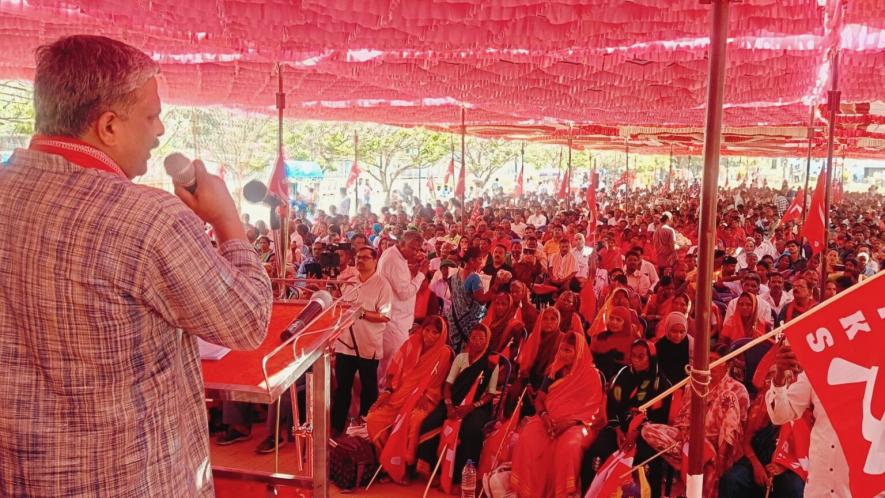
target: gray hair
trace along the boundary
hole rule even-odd
[[[88,126],[110,109],[124,114],[135,101],[133,92],[159,73],[159,65],[143,52],[131,46],[106,37],[87,35],[75,35],[61,38],[50,44],[39,47],[36,51],[36,70],[34,86],[34,103],[36,112],[35,129],[39,134],[79,137],[87,130]]]

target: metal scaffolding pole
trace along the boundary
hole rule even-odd
[[[696,294],[695,347],[691,376],[693,385],[691,401],[687,488],[687,498],[701,498],[703,487],[703,453],[705,434],[706,395],[710,378],[709,369],[709,356],[712,297],[713,257],[716,241],[716,211],[724,86],[729,0],[707,0],[712,4],[708,85],[704,142],[704,161],[699,228],[699,248],[698,281]]]

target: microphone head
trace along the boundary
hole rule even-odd
[[[268,193],[268,189],[266,185],[260,181],[256,180],[252,180],[245,184],[243,188],[243,194],[246,200],[253,203],[261,203],[265,201]]]
[[[164,160],[164,167],[167,174],[171,177],[174,184],[186,187],[194,186],[196,182],[195,175],[195,171],[192,163],[187,157],[180,153],[175,152],[168,155]]]
[[[327,291],[321,290],[316,292],[312,296],[311,301],[317,302],[321,305],[323,310],[327,309],[332,305],[333,299],[332,295]]]

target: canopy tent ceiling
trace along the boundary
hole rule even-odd
[[[458,130],[461,106],[465,106],[469,133],[565,143],[570,135],[576,147],[621,148],[651,152],[700,153],[706,86],[709,5],[693,0],[0,0],[0,34],[5,43],[0,55],[0,78],[30,78],[33,74],[33,48],[65,34],[98,32],[133,44],[152,54],[162,65],[166,102],[199,105],[224,105],[265,112],[272,112],[277,85],[275,64],[283,63],[288,116],[304,119],[367,121],[406,126],[425,125]],[[804,155],[810,104],[824,102],[828,52],[841,47],[841,91],[845,114],[839,119],[838,148],[848,156],[885,156],[885,114],[879,101],[885,101],[885,0],[851,0],[841,17],[835,0],[820,6],[817,0],[746,0],[732,5],[725,100],[723,153],[757,155]],[[822,155],[823,129],[818,129],[815,154]]]

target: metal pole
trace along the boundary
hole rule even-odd
[[[283,204],[283,209],[280,210],[280,239],[278,243],[279,252],[278,265],[280,278],[286,278],[287,261],[286,256],[289,241],[288,232],[290,214],[289,198],[285,199],[280,199]],[[283,128],[284,110],[286,106],[285,99],[285,94],[283,90],[283,66],[277,63],[278,75],[278,92],[276,96],[276,102],[278,113],[278,158],[283,159]]]
[[[824,216],[823,245],[821,249],[820,278],[821,300],[823,300],[823,290],[825,286],[827,277],[825,256],[828,245],[829,220],[831,185],[834,149],[834,139],[837,114],[839,109],[841,93],[838,87],[838,77],[839,51],[833,54],[831,69],[831,89],[828,93],[828,106],[829,114],[826,169],[824,199]]]
[[[814,126],[815,114],[814,103],[810,107],[810,115],[807,133],[808,144],[805,182],[803,192],[803,202],[802,219],[803,227],[807,214],[807,209],[808,189],[812,156],[814,132]]]
[[[709,353],[712,298],[713,254],[716,243],[716,217],[719,162],[725,71],[729,0],[712,0],[711,31],[710,38],[708,86],[704,143],[704,162],[699,229],[699,248],[698,281],[696,295],[695,346],[692,376],[693,382],[697,383],[691,398],[690,426],[687,487],[687,498],[701,498],[703,486],[703,454],[705,431],[706,390],[709,380]],[[696,392],[703,392],[704,396],[698,396]]]
[[[356,178],[354,189],[354,215],[356,216],[359,212],[359,177]],[[354,133],[354,164],[358,165],[359,156],[358,153],[359,140],[357,130]]]
[[[569,129],[568,146],[568,159],[566,181],[566,209],[569,210],[571,209],[571,189],[570,189],[572,170],[572,132],[571,125]]]
[[[466,177],[467,173],[466,168],[466,135],[465,112],[465,108],[462,106],[461,113],[461,165],[462,169],[461,172],[464,176],[464,187],[461,193],[462,221],[462,236],[465,232],[467,223],[467,207],[465,203],[466,189],[467,188],[466,181]],[[460,179],[460,175],[458,180],[456,180],[456,189],[457,187],[457,183]]]
[[[673,167],[673,148],[671,144],[670,150],[669,163],[669,167],[667,179],[666,188],[668,194],[671,190],[672,177]]]

